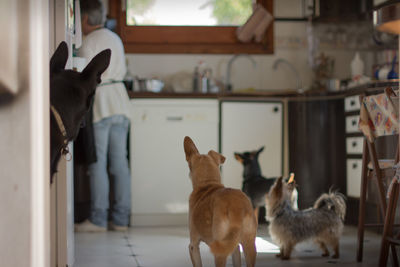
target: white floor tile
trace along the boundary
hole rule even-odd
[[[191,266],[188,249],[189,241],[189,233],[187,227],[134,227],[125,233],[111,232],[94,234],[88,233],[75,233],[76,260],[74,267],[126,267],[130,266],[137,267],[182,267]],[[356,227],[346,227],[340,245],[341,255],[340,259],[325,258],[321,257],[321,252],[318,247],[311,242],[304,243],[297,245],[290,261],[283,261],[275,257],[276,247],[270,244],[271,240],[268,235],[266,225],[260,225],[258,235],[258,250],[256,266],[298,266],[311,267],[328,266],[335,264],[342,266],[377,266],[379,253],[380,238],[378,234],[367,232],[365,236],[364,255],[364,260],[361,264],[356,262]],[[201,244],[201,253],[203,266],[214,266],[213,257],[207,245]],[[231,259],[229,259],[227,266],[232,266]],[[245,266],[244,259],[242,259],[242,266]]]

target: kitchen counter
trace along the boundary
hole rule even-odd
[[[149,92],[136,92],[128,91],[128,94],[131,99],[134,98],[211,98],[215,99],[230,98],[252,98],[279,97],[279,98],[286,97],[292,97],[298,94],[296,90],[264,90],[266,91],[258,90],[260,91],[238,92],[231,92],[209,93],[186,93],[164,92],[157,93]]]
[[[347,96],[356,95],[363,93],[370,94],[380,93],[385,87],[393,87],[397,89],[399,86],[399,80],[388,80],[386,81],[375,81],[344,90],[334,92],[313,90],[300,93],[296,90],[291,89],[283,90],[260,90],[236,92],[206,93],[185,93],[163,92],[158,93],[148,92],[138,92],[128,91],[128,94],[131,99],[134,98],[202,98],[225,99],[239,99],[243,98],[247,99],[260,98],[264,99],[275,98],[286,98],[291,101],[314,100],[334,99],[343,98]]]

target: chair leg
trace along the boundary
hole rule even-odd
[[[392,266],[398,267],[399,265],[398,259],[397,255],[396,246],[392,244],[391,246],[392,258]]]
[[[364,139],[364,149],[362,163],[362,172],[361,183],[360,196],[359,211],[358,226],[358,230],[357,257],[357,261],[361,263],[363,256],[363,244],[364,240],[365,210],[367,192],[368,176],[367,171],[368,173],[368,167],[367,167],[369,159],[369,155],[367,143],[366,139]]]
[[[378,189],[378,194],[380,209],[382,217],[383,218],[385,217],[385,213],[387,208],[386,200],[385,191],[383,184],[383,179],[382,174],[378,161],[377,155],[374,144],[367,141],[368,149],[373,166],[375,176],[376,180],[375,178],[376,185]]]
[[[392,187],[390,193],[388,208],[386,212],[384,227],[381,244],[380,256],[379,261],[379,266],[386,266],[388,258],[389,252],[389,247],[392,247],[392,253],[395,249],[390,244],[390,242],[386,239],[392,235],[392,230],[394,222],[397,202],[399,195],[399,185],[396,178],[393,178]],[[395,263],[397,260],[397,255],[392,255],[396,258]]]

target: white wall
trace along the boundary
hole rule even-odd
[[[39,0],[20,0],[16,2],[15,8],[7,9],[8,14],[18,16],[18,26],[12,28],[18,36],[15,45],[18,51],[18,92],[8,101],[4,101],[4,95],[0,95],[0,168],[1,172],[0,177],[0,252],[1,266],[19,266],[46,267],[50,265],[49,248],[49,175],[49,121],[48,56],[48,2]],[[7,16],[1,18],[3,25],[7,25]],[[15,0],[6,0],[5,4]],[[0,47],[4,39],[0,39]]]

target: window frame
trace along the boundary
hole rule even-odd
[[[126,53],[158,53],[167,54],[171,53],[182,54],[239,54],[243,53],[250,54],[273,54],[274,50],[273,33],[273,20],[267,30],[264,37],[259,44],[254,41],[247,43],[241,43],[236,36],[236,31],[238,27],[234,26],[130,26],[126,25],[125,0],[109,0],[108,7],[108,17],[116,19],[117,23],[116,31],[121,38],[124,44]],[[273,0],[257,0],[257,2],[263,6],[273,15]]]

